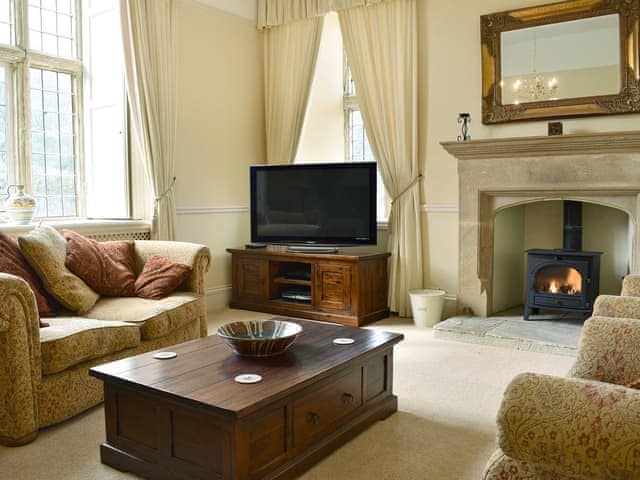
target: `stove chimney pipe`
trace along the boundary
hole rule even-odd
[[[565,200],[564,205],[563,242],[563,249],[582,251],[582,234],[583,230],[582,221],[582,202]]]

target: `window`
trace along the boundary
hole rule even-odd
[[[97,156],[93,145],[107,135],[109,148],[109,170],[122,178],[102,177],[102,184],[124,183],[127,179],[124,131],[124,90],[122,82],[122,66],[109,60],[108,68],[103,67],[107,60],[93,57],[106,46],[115,52],[120,50],[114,43],[114,32],[119,26],[117,0],[0,0],[0,192],[6,191],[8,184],[22,183],[38,202],[36,217],[86,217],[92,210],[87,198],[94,197],[91,176],[96,169],[91,167]],[[93,98],[109,96],[101,93],[105,90],[119,90],[119,94],[108,98],[117,113],[108,117],[111,123],[104,133],[91,135],[91,122],[85,121],[85,103],[93,111]],[[123,217],[128,215],[127,193],[118,185],[116,189],[123,202],[103,192],[101,204],[117,204],[118,213],[111,216]],[[102,29],[92,28],[91,20],[105,13]],[[102,83],[96,80],[96,74],[108,77]],[[113,132],[120,136],[114,139]]]
[[[345,151],[346,161],[353,162],[375,162],[376,160],[372,152],[365,129],[356,93],[355,84],[344,55],[344,81],[343,104],[345,115]],[[378,170],[377,187],[377,211],[378,219],[383,221],[388,218],[389,208],[389,204],[385,188],[380,174]]]

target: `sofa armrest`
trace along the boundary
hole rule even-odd
[[[192,243],[169,241],[155,241],[135,241],[137,267],[139,272],[150,254],[156,254],[168,258],[173,261],[183,263],[192,267],[193,271],[191,275],[184,284],[183,289],[194,293],[204,294],[204,284],[205,274],[209,269],[211,261],[211,254],[210,250],[207,246]]]
[[[565,476],[591,479],[618,478],[640,478],[640,391],[609,384],[581,379],[561,378],[529,373],[525,373],[516,377],[507,388],[498,416],[498,443],[503,452],[511,458],[523,461],[545,470]]]
[[[631,274],[626,276],[623,280],[622,289],[622,296],[640,297],[640,274]]]
[[[594,304],[593,316],[603,317],[626,318],[631,318],[640,319],[640,297],[604,295],[599,295]]]
[[[36,437],[39,425],[37,392],[41,381],[41,357],[39,321],[35,297],[27,283],[17,276],[0,273],[0,444],[12,446],[30,442]]]
[[[592,317],[585,322],[580,340],[580,344],[576,361],[567,376],[623,385],[629,384],[640,377],[640,352],[637,347],[640,343],[640,321],[632,318],[620,318]]]

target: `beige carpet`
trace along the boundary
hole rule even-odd
[[[405,339],[396,349],[395,391],[399,398],[399,412],[386,420],[376,424],[301,476],[304,480],[378,479],[383,480],[477,480],[487,458],[494,447],[495,417],[503,390],[513,376],[526,370],[563,376],[574,360],[568,357],[433,339],[432,331],[414,328],[407,319],[384,320],[373,327],[405,333]],[[97,407],[62,424],[44,430],[35,442],[24,447],[11,449],[0,447],[0,479],[96,480],[136,478],[100,464],[98,447],[105,437],[102,407]],[[210,317],[210,331],[214,331],[217,324],[234,319],[262,317],[267,315],[232,310]]]

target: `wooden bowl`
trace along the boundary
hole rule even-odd
[[[302,331],[302,327],[296,323],[272,319],[265,320],[243,321],[224,324],[217,329],[217,333],[232,350],[239,355],[254,357],[267,357],[282,354],[292,345],[298,334]]]

